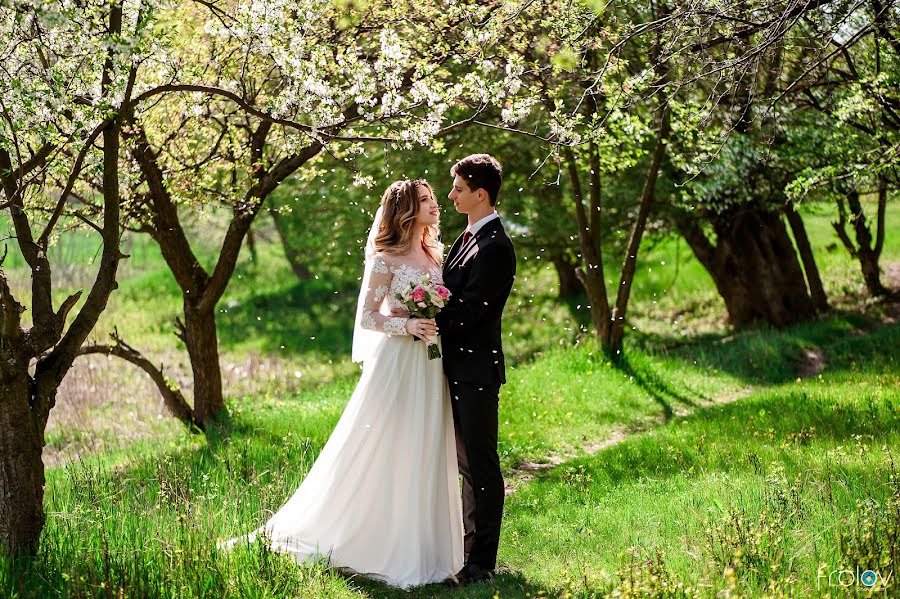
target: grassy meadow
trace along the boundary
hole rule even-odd
[[[257,545],[228,552],[216,550],[216,542],[254,529],[296,489],[328,437],[354,387],[359,369],[348,360],[356,288],[332,288],[327,281],[296,282],[267,221],[257,230],[257,264],[243,251],[235,278],[220,306],[219,333],[230,415],[206,436],[191,435],[168,417],[152,386],[129,365],[98,356],[80,359],[63,386],[48,430],[46,507],[48,519],[37,560],[0,566],[0,597],[460,597],[785,597],[900,596],[896,575],[900,546],[900,315],[897,305],[867,300],[858,267],[837,242],[825,213],[805,216],[833,311],[818,320],[782,331],[760,328],[735,332],[726,326],[724,308],[709,279],[683,242],[667,238],[646,247],[635,282],[626,358],[612,366],[585,332],[589,317],[584,297],[559,302],[552,267],[520,255],[520,272],[504,323],[510,365],[500,404],[500,452],[508,489],[497,579],[451,591],[435,584],[405,592],[319,566],[304,568]],[[181,296],[154,246],[139,237],[129,238],[120,284],[97,330],[99,340],[114,327],[190,392],[187,356],[172,332]],[[96,245],[76,234],[60,240],[57,272],[64,288],[73,289],[90,281]],[[900,237],[889,235],[882,259],[890,285],[899,285]],[[12,253],[5,266],[19,298],[28,297],[21,258]],[[210,240],[215,214],[194,224],[196,238]],[[858,570],[877,572],[873,589],[854,577]],[[200,245],[201,259],[208,262],[216,247]],[[894,210],[887,231],[900,231],[900,219]],[[618,277],[612,261],[607,278]]]

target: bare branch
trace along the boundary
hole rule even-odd
[[[795,5],[790,11],[781,14],[767,21],[749,25],[731,34],[726,35],[707,41],[694,44],[690,49],[693,52],[699,52],[728,42],[746,39],[759,32],[774,25],[783,23],[794,19],[805,13],[831,3],[833,0],[811,0],[803,4]]]
[[[88,137],[78,154],[73,165],[64,188],[59,198],[56,206],[37,242],[42,247],[46,247],[47,242],[52,231],[62,214],[65,204],[74,185],[81,172],[84,160],[88,151],[98,136],[108,127],[112,124],[112,120],[107,119],[95,128]]]
[[[78,352],[79,356],[94,354],[112,355],[125,360],[144,370],[156,385],[164,401],[166,407],[172,415],[184,423],[191,429],[203,430],[203,424],[195,419],[192,410],[180,390],[165,377],[163,370],[163,364],[157,367],[138,351],[122,340],[116,330],[109,335],[113,341],[112,345],[104,344],[87,345],[80,348]]]

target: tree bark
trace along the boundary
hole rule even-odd
[[[0,382],[0,466],[0,538],[3,548],[10,551],[33,555],[37,552],[39,540],[45,520],[43,502],[45,478],[41,454],[44,443],[43,432],[39,428],[30,408],[34,386],[28,371],[28,359],[16,361],[14,367],[9,367],[10,353],[3,351],[0,356],[5,365]]]
[[[799,214],[795,210],[789,201],[785,206],[785,213],[790,226],[799,252],[813,304],[819,313],[826,312],[829,308],[828,302],[803,221]]]
[[[716,240],[715,245],[710,241],[696,220],[683,214],[676,217],[676,225],[700,262],[707,268],[725,302],[731,325],[742,326],[757,322],[764,322],[780,328],[815,317],[815,308],[808,293],[802,270],[784,224],[778,213],[765,211],[756,206],[741,206],[715,218],[712,224]]]
[[[587,268],[577,267],[576,274],[588,294],[592,322],[596,333],[601,340],[607,338],[610,325],[610,309],[604,279],[603,266],[600,252],[599,231],[592,231],[585,208],[578,167],[574,156],[570,149],[565,147],[563,153],[569,175],[576,211],[576,220],[578,227],[578,234],[583,263]]]
[[[620,283],[617,289],[616,303],[611,314],[612,325],[605,343],[607,353],[612,356],[621,356],[624,334],[626,313],[637,262],[637,256],[651,206],[655,197],[655,187],[670,132],[670,117],[668,105],[663,103],[657,138],[652,157],[644,183],[644,187],[639,202],[638,214],[631,234],[620,277]]]
[[[868,293],[875,297],[883,297],[889,295],[889,291],[882,283],[880,279],[881,272],[879,261],[881,250],[884,240],[884,222],[886,199],[886,184],[882,177],[879,181],[876,238],[873,245],[872,236],[860,200],[858,191],[854,189],[847,194],[846,198],[853,226],[856,241],[856,245],[851,241],[846,231],[847,220],[845,207],[842,201],[838,201],[838,207],[839,221],[832,224],[839,237],[849,253],[859,261],[864,280]]]
[[[562,299],[569,298],[575,295],[581,287],[576,271],[576,266],[563,256],[551,257],[551,260],[556,270],[559,282],[558,298]]]
[[[183,324],[179,323],[179,335],[186,345],[191,364],[194,386],[194,418],[196,422],[206,424],[214,417],[223,412],[225,407],[222,388],[215,314],[215,308],[199,308],[185,301],[184,310],[185,318]]]
[[[300,281],[305,282],[314,279],[314,274],[309,268],[303,260],[301,255],[293,246],[290,242],[290,236],[286,219],[276,210],[271,211],[277,233],[281,242],[285,255],[294,273]]]

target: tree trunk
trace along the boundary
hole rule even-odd
[[[785,207],[785,213],[793,234],[802,262],[811,297],[816,310],[821,313],[827,311],[829,307],[827,299],[806,231],[801,217],[794,209],[792,204],[788,203]]]
[[[221,370],[219,361],[215,309],[201,310],[188,303],[184,302],[185,318],[183,325],[179,325],[181,337],[185,344],[190,358],[194,384],[194,419],[203,425],[208,424],[212,418],[223,412],[225,407],[222,393]]]
[[[871,250],[865,249],[860,249],[857,254],[868,293],[875,297],[882,297],[888,295],[889,291],[882,283],[880,279],[881,271],[878,259]]]
[[[163,372],[163,365],[157,367],[139,352],[120,338],[116,331],[110,335],[114,343],[110,345],[106,344],[95,344],[83,346],[79,351],[79,355],[99,354],[116,356],[125,360],[140,368],[149,375],[163,398],[164,404],[171,414],[188,426],[191,432],[202,431],[204,427],[203,423],[195,420],[192,408],[185,399],[180,389],[170,384]]]
[[[44,467],[41,456],[43,445],[43,432],[39,428],[30,408],[34,386],[27,368],[28,361],[18,359],[11,369],[8,360],[13,359],[8,352],[2,352],[4,367],[0,384],[0,486],[0,533],[3,549],[29,555],[36,554],[45,518],[43,506],[44,484]]]
[[[255,236],[252,227],[248,229],[246,238],[247,244],[248,249],[250,253],[251,261],[254,265],[258,264],[258,254],[256,244]]]
[[[804,276],[789,236],[779,214],[751,206],[743,206],[715,218],[713,225],[717,243],[712,244],[695,219],[682,215],[676,219],[677,226],[698,259],[708,270],[725,302],[731,324],[739,327],[755,322],[765,322],[780,328],[812,318],[815,314],[815,309],[806,287]]]
[[[581,287],[577,275],[575,265],[570,262],[563,256],[550,258],[557,272],[559,283],[559,288],[558,297],[561,299],[569,298],[577,294]]]
[[[290,244],[290,235],[287,229],[287,224],[283,215],[279,214],[277,210],[269,211],[272,215],[275,226],[277,232],[287,259],[294,273],[300,281],[309,281],[314,278],[314,274],[302,259],[300,253]]]
[[[620,282],[617,288],[616,302],[611,314],[611,325],[608,336],[604,338],[605,351],[613,357],[622,355],[627,308],[631,288],[636,270],[637,257],[649,212],[655,198],[655,188],[670,132],[670,116],[668,104],[664,103],[661,108],[660,121],[657,138],[639,202],[638,214],[634,224],[620,275]]]
[[[848,195],[847,199],[853,222],[857,244],[857,257],[859,261],[867,290],[873,296],[879,297],[889,295],[888,291],[881,282],[880,277],[881,272],[879,264],[880,248],[877,242],[873,246],[873,239],[860,202],[858,192],[854,190]],[[879,190],[879,217],[883,211],[881,207],[886,190],[882,186]]]
[[[859,193],[855,189],[848,193],[846,198],[850,211],[857,245],[852,242],[846,230],[847,220],[847,208],[841,198],[837,201],[839,221],[831,223],[839,238],[849,253],[859,261],[867,290],[870,295],[877,297],[887,296],[889,292],[882,284],[880,280],[880,267],[878,263],[884,240],[884,222],[886,199],[886,183],[882,177],[879,181],[876,239],[873,247],[871,233],[865,219],[865,215],[859,200]]]
[[[610,310],[604,280],[601,247],[599,241],[599,231],[591,231],[588,213],[585,209],[578,166],[570,147],[563,148],[563,154],[569,174],[576,211],[576,220],[578,227],[579,242],[582,255],[582,263],[586,268],[579,266],[576,270],[576,274],[587,293],[590,304],[590,311],[594,330],[600,339],[606,339],[610,325]]]

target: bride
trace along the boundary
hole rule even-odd
[[[274,550],[287,553],[299,563],[324,558],[330,566],[369,576],[401,589],[445,580],[463,567],[463,533],[455,443],[449,395],[440,359],[428,360],[425,345],[414,340],[436,336],[434,320],[390,316],[390,309],[403,310],[394,295],[425,275],[440,283],[442,250],[438,238],[439,209],[430,185],[422,180],[391,183],[383,196],[366,244],[365,270],[359,298],[351,359],[363,363],[362,375],[335,429],[303,482],[289,500],[257,531],[227,542],[227,546],[261,537]]]

